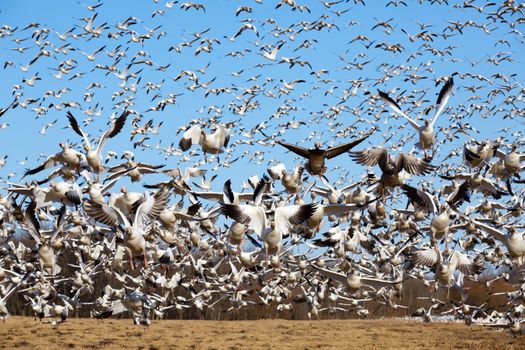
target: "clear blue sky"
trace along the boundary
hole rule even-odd
[[[497,95],[488,102],[484,101],[491,90],[505,84],[497,79],[493,85],[472,78],[456,79],[455,95],[449,101],[450,110],[439,119],[437,126],[449,126],[453,113],[466,115],[479,105],[480,111],[473,112],[469,120],[480,132],[479,138],[495,137],[495,131],[508,127],[512,131],[523,130],[522,124],[517,120],[504,119],[510,106],[500,104],[507,97],[523,96],[519,87],[523,80],[524,47],[521,34],[512,33],[509,24],[494,22],[473,8],[461,8],[462,1],[449,1],[449,5],[408,2],[409,6],[385,7],[387,1],[367,1],[366,6],[343,1],[328,8],[319,2],[296,1],[301,5],[308,5],[312,13],[296,11],[285,5],[275,10],[276,1],[203,1],[207,11],[180,8],[182,1],[168,8],[164,1],[106,1],[92,13],[75,1],[2,1],[0,24],[16,28],[12,35],[0,38],[1,63],[11,60],[15,64],[0,70],[0,106],[5,108],[12,100],[13,85],[20,84],[21,101],[38,98],[38,103],[8,111],[0,120],[10,126],[0,130],[0,156],[8,155],[8,160],[0,174],[4,178],[10,173],[17,173],[11,180],[18,181],[24,169],[38,164],[37,155],[57,152],[59,141],[81,142],[80,138],[67,128],[65,113],[69,109],[80,119],[86,118],[82,111],[95,107],[100,113],[85,130],[94,136],[103,130],[118,101],[125,97],[134,98],[134,110],[143,114],[141,124],[152,118],[155,123],[164,122],[159,135],[149,135],[150,150],[134,150],[138,160],[175,167],[180,165],[178,156],[165,159],[155,147],[159,141],[163,148],[180,140],[175,131],[193,119],[208,117],[207,110],[212,104],[223,110],[219,120],[226,122],[241,120],[238,124],[247,130],[267,119],[268,133],[277,132],[288,121],[297,120],[309,122],[295,130],[287,130],[285,138],[291,142],[301,142],[313,131],[319,135],[305,144],[312,145],[314,141],[335,144],[347,141],[353,137],[335,137],[338,131],[355,123],[358,118],[347,111],[358,107],[361,119],[372,120],[379,107],[369,102],[369,91],[375,94],[377,90],[426,91],[425,98],[433,104],[440,88],[435,86],[435,79],[453,73],[482,75],[490,79],[496,72],[510,77],[509,84],[519,84],[506,95]],[[243,158],[230,168],[222,170],[214,187],[220,190],[226,178],[232,178],[236,189],[240,189],[240,182],[252,175],[263,175],[268,160],[276,158],[291,168],[299,162],[281,149],[252,145],[237,146],[231,158],[260,151],[266,151],[261,165]],[[128,71],[142,70],[136,79],[130,78],[124,88],[137,84],[137,90],[111,100],[114,93],[122,90],[121,82],[114,74],[101,70],[91,71],[97,64],[106,65],[115,61],[104,53],[112,50],[119,45],[128,51],[116,66],[120,72],[134,60],[151,60],[155,65],[134,65]],[[20,69],[29,63],[39,50],[31,36],[35,29],[50,29],[45,41],[57,48],[68,43],[76,50],[40,58],[24,72]],[[208,65],[206,74],[197,73],[202,84],[215,79],[210,88],[228,87],[231,92],[205,98],[205,88],[187,89],[192,85],[186,78],[172,81],[183,70],[195,71]],[[278,45],[281,39],[284,43],[277,55],[278,62],[282,57],[298,57],[309,62],[313,68],[275,64],[260,55],[262,45]],[[60,40],[56,34],[75,28],[73,34],[82,34],[85,23],[79,19],[91,16],[98,13],[93,25],[108,24],[100,37],[87,40],[90,36]],[[167,48],[193,39],[192,33],[209,29],[201,38],[216,38],[212,52],[195,55],[199,41],[177,53]],[[406,122],[389,118],[390,112],[384,112],[379,125],[384,136],[397,131],[389,144],[394,144],[404,135],[413,135],[411,128],[399,129]],[[329,162],[330,167],[342,166],[343,170],[330,172],[328,176],[334,180],[350,171],[350,177],[359,178],[366,170],[345,156]],[[227,107],[242,102],[242,92],[256,85],[263,90],[252,99],[258,106],[241,117]],[[121,152],[132,147],[129,138],[130,127],[129,120],[124,132],[108,142],[105,149]],[[168,105],[163,112],[144,112],[170,93],[181,94],[174,105]],[[138,23],[132,26],[117,39],[108,38],[108,33],[117,31],[115,25],[131,16],[138,18]],[[421,31],[419,23],[430,25],[422,30],[436,34],[426,50],[420,46],[425,42],[417,38],[410,39],[402,30],[414,35]],[[468,22],[468,19],[486,27],[464,27],[463,33],[444,31],[451,37],[440,36],[451,22]],[[69,59],[76,59],[75,69],[60,79],[54,78],[59,62]],[[233,41],[226,38],[234,35],[246,19],[252,19],[260,37],[248,29]],[[339,28],[302,30],[300,23],[305,26],[320,19]],[[288,95],[279,93],[282,79],[287,82],[304,79]],[[162,82],[161,97],[151,101],[155,92],[146,93],[146,82],[158,83]],[[79,101],[79,108],[57,110],[49,105],[65,101]],[[268,119],[287,99],[292,109],[278,119]],[[87,88],[93,81],[101,84],[90,101],[82,100]],[[144,43],[127,42],[133,35],[140,36],[161,25]],[[346,108],[334,120],[314,118],[340,107]],[[403,52],[385,51],[376,44],[402,44]],[[52,96],[44,98],[45,91],[69,88],[60,99]],[[358,35],[364,35],[374,42],[367,50],[361,41],[349,42]],[[95,61],[88,61],[80,51],[90,54],[104,45],[106,49],[97,55]],[[377,22],[391,19],[389,32],[373,27]],[[37,73],[41,79],[31,87],[21,81]],[[231,144],[246,139],[236,127],[231,138]],[[237,18],[235,12],[240,5],[253,6],[253,13],[242,12]],[[510,57],[496,65],[486,60],[502,52],[501,57]],[[426,77],[414,83],[403,80],[412,73]],[[41,127],[56,120],[56,124],[43,135],[39,134]],[[310,72],[326,69],[330,72],[321,76],[325,83]],[[232,57],[225,54],[250,49],[244,56]],[[369,140],[373,144],[383,142],[381,132]],[[42,106],[49,110],[39,117],[33,109]],[[424,103],[410,114],[416,116],[430,103]],[[493,106],[495,110],[486,120],[480,116]],[[356,129],[366,131],[371,127],[365,123],[358,123]],[[305,40],[311,41],[311,46],[294,51]],[[378,84],[387,69],[392,77]],[[32,22],[41,24],[38,28],[22,29]],[[352,86],[349,80],[364,80],[359,87]],[[414,142],[409,141],[402,149],[410,152]],[[438,55],[432,50],[449,50],[450,54]],[[352,95],[340,104],[346,89]],[[351,66],[350,62],[367,63],[364,67]],[[29,47],[23,54],[11,49]],[[169,65],[166,71],[157,71],[155,67]],[[523,108],[523,101],[515,100],[516,108]],[[75,73],[84,73],[80,78],[69,80]],[[465,88],[479,86],[475,93]],[[401,103],[405,110],[410,108],[410,103]],[[151,16],[157,9],[166,13]],[[518,15],[504,17],[510,20],[518,19]],[[488,7],[485,12],[495,11],[497,7]],[[28,157],[27,165],[17,163]],[[521,31],[524,25],[516,25],[515,30]],[[242,70],[240,77],[230,75]],[[331,123],[340,123],[331,131]],[[465,138],[456,142],[455,146],[461,145]],[[146,56],[135,56],[142,50]],[[482,98],[469,100],[475,94]],[[277,98],[266,96],[271,91]],[[12,40],[26,39],[19,44]]]

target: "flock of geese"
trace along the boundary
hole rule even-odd
[[[163,122],[143,121],[141,115],[152,111],[160,113],[179,98],[151,82],[139,87],[158,92],[150,111],[136,111],[132,97],[122,97],[138,88],[142,69],[131,72],[134,65],[156,66],[161,71],[168,69],[150,60],[146,51],[133,57],[127,68],[119,62],[126,60],[125,45],[142,45],[158,34],[159,27],[141,35],[131,28],[140,21],[131,17],[111,28],[107,23],[95,24],[103,3],[83,6],[93,14],[64,34],[57,33],[60,40],[99,40],[102,34],[123,43],[108,52],[106,45],[89,54],[82,52],[88,62],[96,62],[100,54],[115,58],[113,65],[94,67],[116,75],[123,89],[112,96],[120,102],[103,131],[97,134],[87,128],[102,109],[79,108],[73,103],[45,105],[25,97],[21,85],[13,88],[14,101],[0,111],[3,119],[29,107],[39,116],[51,113],[58,119],[44,126],[65,125],[55,152],[42,158],[15,181],[14,174],[2,179],[3,194],[0,198],[0,317],[5,321],[16,299],[26,304],[39,319],[57,325],[79,311],[100,319],[127,312],[137,324],[148,325],[173,310],[216,310],[235,313],[247,307],[279,312],[293,310],[296,305],[307,305],[308,317],[319,317],[319,313],[370,315],[370,305],[383,304],[392,309],[408,308],[400,302],[407,280],[419,280],[431,296],[414,315],[429,321],[435,316],[451,314],[466,323],[509,329],[514,335],[521,333],[525,306],[525,232],[523,221],[525,191],[521,174],[525,169],[524,138],[520,136],[477,139],[468,118],[455,112],[458,81],[469,78],[462,72],[435,79],[435,98],[430,102],[416,91],[404,92],[420,98],[408,99],[395,90],[363,89],[364,81],[351,82],[354,86],[342,93],[341,102],[325,108],[333,133],[329,141],[315,142],[308,134],[299,142],[284,131],[307,128],[321,140],[330,136],[314,133],[318,117],[301,120],[293,118],[273,129],[269,121],[284,118],[301,104],[289,97],[276,114],[251,128],[243,127],[243,116],[258,108],[257,96],[264,93],[287,96],[305,80],[283,81],[278,92],[258,85],[259,77],[249,79],[251,86],[242,90],[230,106],[209,106],[214,115],[195,120],[179,128],[177,139],[163,149],[166,164],[147,164],[129,150],[120,153],[107,150],[105,145],[123,141],[130,125],[130,144],[136,149],[148,150],[147,140],[157,134]],[[31,39],[40,50],[27,67],[74,47],[66,41],[61,49],[51,42],[50,29],[36,22],[23,28],[1,27],[1,39],[31,30],[30,39],[10,39],[19,44]],[[286,64],[292,69],[309,67],[318,79],[329,72],[313,71],[309,61],[277,55],[288,43],[283,39],[274,46],[267,46],[258,53],[273,64]],[[231,92],[239,87],[209,88],[213,81],[203,83],[205,68],[200,71],[184,70],[174,80],[189,79],[188,91],[203,89],[206,97]],[[344,102],[351,94],[364,96],[380,112],[365,121],[364,104],[355,113],[360,124],[346,125]],[[494,3],[478,8],[470,1],[462,4],[496,20],[524,12],[524,6],[508,0],[496,10]],[[221,43],[206,37],[207,29],[168,51],[181,52],[196,42],[201,45],[194,55],[209,53]],[[241,157],[253,159],[272,158],[262,172],[235,164],[234,152],[240,145],[251,147]],[[318,31],[335,25],[326,18],[283,30],[275,37],[298,35],[303,31]],[[470,305],[467,282],[481,282],[488,299],[483,305]],[[250,32],[262,41],[262,28],[247,19],[230,42]],[[312,12],[307,6],[289,0],[277,2],[274,11]],[[76,60],[60,62],[57,73],[81,79],[84,74],[75,73]],[[428,45],[438,36],[425,25],[420,33],[410,37],[410,41],[422,40]],[[444,34],[478,26],[489,31],[483,24],[449,22]],[[519,98],[497,107],[519,119]],[[181,10],[207,13],[205,5],[187,2],[179,4]],[[503,75],[497,96],[518,89]],[[337,19],[347,11],[332,10],[344,1],[321,2]],[[217,177],[228,168],[241,171],[217,186]],[[381,29],[388,33],[397,29],[388,21],[376,23],[370,31]],[[502,279],[513,290],[494,293],[492,286]],[[407,74],[406,84],[417,85],[422,78],[417,71]],[[352,176],[335,181],[336,170],[354,169]],[[506,305],[489,306],[490,297],[505,295]],[[179,2],[171,0],[151,16],[159,16]],[[255,9],[248,5],[235,11],[235,16],[250,15]],[[84,95],[84,102],[90,103],[97,83],[93,82]],[[397,141],[404,126],[412,127],[415,134]],[[221,109],[227,109],[239,119],[225,123]],[[388,77],[402,73],[385,68],[384,86],[391,86]],[[31,87],[43,78],[37,74],[21,83]],[[471,103],[469,113],[487,113],[486,108]],[[428,107],[420,117],[413,117],[413,105]],[[376,49],[396,52],[403,49],[382,43]],[[403,127],[383,130],[390,119]],[[435,298],[439,290],[446,291],[446,301]],[[359,71],[365,63],[345,62]],[[449,127],[437,127],[445,117],[452,123]],[[406,6],[403,1],[391,2],[387,6]],[[49,92],[48,96],[66,94],[66,90]],[[176,157],[181,159],[177,167],[169,166]],[[362,36],[351,41],[371,42]],[[18,47],[16,52],[23,53],[30,48]],[[304,41],[304,49],[316,43]],[[6,60],[4,69],[15,64]]]

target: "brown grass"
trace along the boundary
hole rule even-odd
[[[268,320],[252,321],[200,321],[192,320],[180,321],[172,320],[154,321],[150,327],[134,326],[129,319],[117,320],[71,319],[57,327],[35,321],[31,318],[23,317],[13,317],[0,324],[0,348],[12,349],[17,348],[61,349],[85,348],[100,349],[108,348],[145,349],[163,349],[170,348],[195,349],[369,349],[525,349],[525,336],[514,338],[510,336],[507,330],[500,331],[474,326],[470,328],[462,324],[454,323],[439,323],[425,324],[414,321],[396,320],[338,320],[304,321]]]

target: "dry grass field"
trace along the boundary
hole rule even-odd
[[[511,337],[507,330],[499,331],[474,326],[470,328],[462,324],[453,324],[439,323],[426,324],[414,321],[386,320],[335,320],[309,321],[266,320],[256,321],[177,321],[173,320],[155,321],[147,328],[132,325],[131,319],[119,320],[71,319],[57,327],[35,321],[31,318],[23,317],[12,317],[0,326],[0,348],[10,349],[19,348],[60,349],[86,348],[97,349],[115,348],[138,349],[165,349],[169,348],[194,349],[363,349],[525,349],[525,336]]]

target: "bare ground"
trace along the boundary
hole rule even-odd
[[[256,321],[183,321],[173,320],[153,321],[151,327],[134,326],[130,319],[120,320],[71,319],[57,327],[42,323],[26,317],[13,317],[0,324],[0,348],[12,349],[17,348],[59,349],[88,348],[164,349],[169,348],[196,349],[377,349],[525,349],[525,336],[513,338],[507,330],[499,331],[478,326],[468,327],[462,324],[452,323],[438,323],[426,324],[414,321],[396,320],[335,320],[309,321],[266,320]]]

